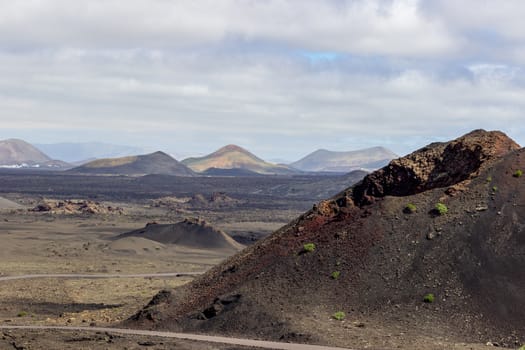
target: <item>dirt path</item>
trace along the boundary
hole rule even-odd
[[[204,272],[174,272],[170,273],[160,273],[138,274],[32,274],[24,275],[0,276],[0,282],[5,281],[28,279],[49,278],[84,279],[91,279],[114,278],[164,278],[175,277],[194,276],[202,274]]]
[[[268,349],[291,350],[351,350],[346,348],[331,347],[325,346],[276,342],[226,337],[192,334],[168,332],[140,330],[97,327],[39,326],[12,326],[0,325],[0,330],[43,330],[50,331],[54,330],[67,331],[80,331],[113,333],[127,335],[135,335],[156,337],[173,338],[196,341],[244,346],[249,346]]]

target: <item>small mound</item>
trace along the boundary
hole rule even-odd
[[[115,240],[106,246],[113,251],[121,252],[140,255],[141,254],[154,253],[167,248],[164,244],[148,239],[140,237],[126,237]]]
[[[193,219],[187,219],[181,222],[173,224],[147,224],[144,228],[121,234],[115,238],[120,239],[128,237],[139,237],[166,244],[172,244],[185,247],[199,249],[216,249],[236,251],[241,250],[244,246],[236,242],[224,232],[214,228],[203,220]]]
[[[15,202],[9,200],[3,197],[0,197],[0,209],[19,209],[23,207],[23,206]]]

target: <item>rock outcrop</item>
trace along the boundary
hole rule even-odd
[[[118,207],[108,206],[98,202],[87,200],[58,200],[60,201],[43,200],[43,201],[30,210],[34,212],[48,212],[54,214],[87,214],[91,215],[96,214],[123,214],[124,212],[123,208]]]

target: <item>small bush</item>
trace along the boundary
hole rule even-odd
[[[331,316],[335,319],[339,321],[340,321],[344,320],[346,316],[344,312],[340,311],[336,312]]]
[[[448,209],[446,205],[441,203],[437,203],[435,206],[435,209],[439,215],[443,215],[447,214],[448,210]]]
[[[25,317],[29,314],[25,311],[20,311],[17,315],[17,317]]]
[[[492,189],[493,192],[497,192],[498,188],[497,186],[493,186]]]
[[[524,345],[522,346],[517,350],[525,350],[525,345]]]
[[[408,203],[410,204],[407,204],[403,211],[408,214],[415,213],[417,211],[417,207],[412,203]]]
[[[434,294],[430,293],[428,294],[427,294],[423,297],[423,301],[426,303],[433,303],[435,301],[435,297]]]
[[[331,278],[334,279],[334,280],[339,278],[341,273],[339,272],[341,271],[333,271],[331,274]]]
[[[518,178],[522,176],[523,175],[523,171],[522,170],[518,170],[512,175],[517,178]]]
[[[492,176],[488,176],[486,180],[488,184],[489,183],[492,182],[493,179]]]
[[[306,252],[312,252],[316,249],[316,245],[313,243],[307,243],[303,245],[303,250]]]

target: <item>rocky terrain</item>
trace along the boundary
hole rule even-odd
[[[374,147],[360,150],[344,152],[338,152],[321,149],[315,151],[297,161],[290,164],[291,167],[304,171],[315,172],[348,172],[359,169],[370,170],[374,170],[382,167],[389,163],[392,159],[397,158],[397,155],[385,148],[381,147]]]
[[[115,175],[140,176],[144,175],[159,174],[178,176],[194,176],[193,171],[167,154],[159,151],[151,154],[116,158],[102,159],[98,159],[88,163],[72,169],[68,171],[69,173],[86,174]]]
[[[292,174],[298,172],[284,165],[278,165],[266,162],[248,151],[236,145],[228,145],[206,156],[202,157],[188,158],[181,162],[196,172],[209,172],[206,174],[217,174],[221,175],[225,173],[218,169],[229,170],[226,174],[236,174],[253,175],[253,173],[268,175],[275,174]]]
[[[215,333],[318,343],[359,348],[452,349],[466,343],[477,343],[516,347],[525,342],[525,305],[522,293],[525,287],[525,230],[525,177],[521,176],[525,165],[525,150],[502,133],[478,130],[450,142],[429,145],[365,177],[360,183],[317,205],[275,233],[240,252],[183,287],[165,291],[124,323],[129,327]]]
[[[123,214],[124,210],[120,207],[116,207],[89,200],[43,200],[37,205],[30,210],[34,212],[41,212],[55,214]]]

